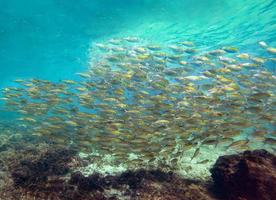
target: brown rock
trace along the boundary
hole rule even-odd
[[[236,155],[232,155],[222,156],[217,160],[215,164],[211,170],[212,177],[214,181],[214,186],[222,195],[228,199],[239,200],[276,200],[276,156],[264,150],[256,150],[254,151],[246,151],[240,154]]]

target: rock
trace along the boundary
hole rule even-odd
[[[228,155],[219,157],[215,164],[211,170],[212,177],[214,182],[214,188],[221,193],[224,197],[228,199],[239,200],[272,200],[276,198],[276,156],[264,150],[255,150],[253,151],[246,151],[240,154],[234,155]]]

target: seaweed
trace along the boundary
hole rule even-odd
[[[38,185],[46,182],[50,176],[55,176],[64,175],[69,172],[69,168],[68,164],[72,157],[76,152],[72,150],[66,149],[54,149],[48,151],[36,160],[29,159],[25,159],[21,160],[19,164],[13,169],[11,173],[15,186],[28,187],[34,187]]]
[[[103,191],[105,184],[106,186],[104,178],[100,177],[100,174],[96,173],[91,175],[87,177],[86,177],[79,172],[76,172],[71,175],[71,179],[69,180],[69,184],[75,185],[77,186],[79,190],[84,190],[88,191],[95,190]]]
[[[126,185],[131,189],[137,189],[142,187],[143,185],[143,180],[157,181],[159,182],[170,181],[175,175],[171,172],[164,172],[158,169],[156,170],[151,170],[140,169],[133,171],[129,170],[117,176],[110,176],[112,175],[104,176],[99,175],[101,174],[95,173],[93,174],[87,177],[86,177],[80,172],[76,172],[71,175],[71,179],[69,180],[69,184],[76,185],[81,190],[96,190],[103,191],[104,188],[110,188],[108,187],[118,188],[119,186]]]

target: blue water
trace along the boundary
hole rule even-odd
[[[257,46],[257,41],[265,41],[271,46],[276,46],[276,0],[173,0],[83,0],[78,2],[71,0],[0,0],[0,88],[11,85],[14,78],[39,78],[57,81],[61,79],[75,79],[75,73],[86,69],[92,55],[88,52],[93,42],[105,40],[115,37],[128,36],[136,36],[151,41],[157,41],[161,43],[168,43],[184,39],[194,41],[198,44],[211,48],[224,45],[233,45],[257,54],[263,54]],[[274,64],[270,64],[271,69],[275,68]]]
[[[154,157],[161,156],[165,164],[183,156],[182,162],[196,171],[193,164],[208,158],[209,165],[220,155],[240,146],[240,150],[260,148],[266,148],[272,151],[276,140],[274,115],[275,111],[275,81],[276,69],[275,54],[259,44],[260,40],[267,43],[268,47],[276,48],[276,0],[83,0],[79,1],[67,0],[0,0],[0,131],[7,144],[13,142],[11,135],[28,140],[36,145],[43,141],[50,145],[75,146],[86,153],[97,149],[103,157],[107,151],[125,155],[138,153],[149,162]],[[226,47],[237,47],[237,51],[225,51],[225,56],[211,56],[210,51]],[[32,80],[36,84],[15,83],[14,79],[29,79],[29,78],[50,80],[50,85],[42,81]],[[190,48],[181,46],[180,41],[194,41],[195,54],[186,51]],[[161,45],[161,50],[141,51],[144,44],[151,45]],[[107,42],[113,38],[120,38],[119,47],[123,47],[118,54],[118,46]],[[251,55],[246,59],[236,58],[239,53],[247,53]],[[186,50],[176,52],[171,45],[178,45]],[[125,37],[138,37],[138,43],[128,41]],[[108,50],[99,49],[99,44],[108,45]],[[57,81],[67,79],[66,84],[55,84]],[[161,59],[157,56],[161,51],[167,52]],[[18,87],[6,90],[2,89],[10,86]],[[76,80],[77,84],[71,84],[69,80]],[[257,66],[245,66],[248,62]],[[237,62],[231,62],[231,58],[235,58]],[[194,155],[199,155],[199,159],[194,159]],[[179,59],[171,57],[181,55]],[[118,157],[119,162],[123,157]]]
[[[170,41],[176,40],[181,37],[211,46],[225,44],[239,45],[245,48],[254,48],[256,41],[263,40],[272,45],[276,45],[276,0],[270,0],[178,0],[172,1],[166,0],[85,0],[77,2],[70,0],[65,1],[59,0],[1,0],[0,5],[0,85],[5,85],[14,78],[23,77],[36,77],[57,80],[70,77],[75,73],[86,68],[89,57],[88,50],[92,42],[97,40],[111,37],[115,35],[135,35],[151,40]]]

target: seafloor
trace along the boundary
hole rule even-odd
[[[118,160],[116,166],[107,161],[109,156],[102,157],[102,163],[92,155],[81,154],[73,149],[62,148],[38,141],[34,142],[31,138],[25,137],[21,135],[9,135],[1,134],[0,159],[0,200],[32,200],[36,199],[43,200],[54,200],[58,199],[65,200],[136,200],[192,200],[209,199],[272,200],[276,195],[276,159],[274,155],[264,150],[260,151],[248,151],[243,154],[236,154],[232,156],[223,156],[206,165],[197,165],[194,161],[188,165],[184,157],[181,170],[173,171],[168,169],[154,168],[135,168],[129,169],[121,165]],[[220,153],[206,150],[199,159],[203,159],[206,155],[210,159],[217,158]]]

